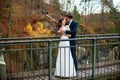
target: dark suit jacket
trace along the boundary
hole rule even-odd
[[[78,27],[78,23],[73,20],[70,25],[69,28],[70,26],[70,31],[68,30],[66,30],[66,34],[70,34],[72,36],[69,38],[76,38],[76,35]],[[70,40],[70,45],[76,45],[76,40],[72,40],[71,42]]]

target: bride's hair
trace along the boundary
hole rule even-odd
[[[64,19],[65,18],[60,18],[62,19],[59,19],[58,24],[58,28],[59,30],[62,25],[62,22]]]

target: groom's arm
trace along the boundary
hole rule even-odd
[[[65,33],[68,34],[72,34],[70,35],[76,34],[78,26],[78,23],[75,23],[72,25],[73,29],[71,30],[66,30]]]

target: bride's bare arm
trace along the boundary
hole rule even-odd
[[[64,35],[70,37],[72,36],[70,34],[65,34],[63,31],[65,30],[62,27],[58,30],[59,35],[61,36],[61,35]],[[70,29],[67,29],[70,30]],[[70,28],[68,27],[68,28]]]
[[[61,27],[58,31],[60,37],[62,34],[62,29]]]
[[[71,35],[69,34],[63,34],[66,36],[71,37]]]
[[[58,31],[58,33],[61,33],[62,32],[62,28],[61,27]]]

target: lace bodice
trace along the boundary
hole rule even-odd
[[[66,30],[70,30],[70,29],[68,25],[64,26],[62,26],[62,30],[65,31]],[[61,37],[61,39],[68,39],[68,35],[67,37],[64,33]]]

